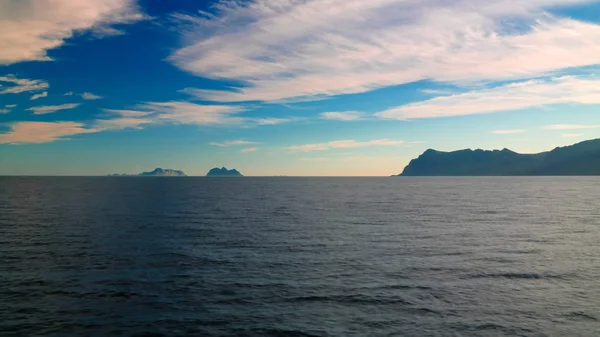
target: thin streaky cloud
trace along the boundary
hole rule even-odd
[[[296,120],[298,120],[294,118],[259,118],[254,120],[257,125],[276,125],[284,123],[292,122]]]
[[[30,100],[35,100],[41,98],[49,96],[47,92],[43,92],[41,93],[32,95],[30,98]]]
[[[72,96],[75,94],[71,91],[66,93],[65,92],[64,96]]]
[[[243,153],[248,153],[255,152],[259,149],[255,147],[251,148],[246,148],[239,151]]]
[[[103,111],[116,115],[123,117],[140,117],[147,116],[152,114],[152,112],[145,111],[129,110],[108,109],[102,109]]]
[[[79,106],[81,104],[77,103],[72,103],[70,104],[54,105],[44,106],[40,106],[34,107],[27,109],[37,115],[53,113],[62,110],[73,109]]]
[[[0,114],[6,114],[10,112],[10,109],[0,109]]]
[[[286,149],[293,151],[307,152],[310,151],[323,151],[337,149],[342,149],[357,148],[377,146],[398,146],[404,144],[404,141],[399,140],[381,139],[366,141],[346,140],[341,140],[324,143],[304,144],[302,145],[290,146]]]
[[[345,111],[341,112],[324,112],[319,115],[323,119],[331,120],[348,121],[357,121],[363,119],[363,113],[358,111]]]
[[[563,124],[558,124],[554,125],[547,125],[543,127],[543,129],[548,130],[571,130],[588,129],[599,128],[600,126],[600,125],[583,125]]]
[[[0,90],[0,94],[17,94],[25,92],[38,91],[44,90],[48,88],[49,84],[45,81],[41,80],[34,80],[28,79],[18,78],[13,75],[8,75],[4,76],[0,76],[0,82],[10,83],[11,85],[4,89]],[[0,48],[0,53],[2,53],[2,48]]]
[[[234,140],[222,142],[210,142],[209,144],[213,146],[224,147],[234,146],[247,145],[257,144],[257,142],[253,142],[244,140],[242,139],[238,139],[240,140]]]
[[[141,129],[143,125],[152,124],[156,122],[151,119],[144,118],[122,117],[120,118],[108,119],[104,119],[96,120],[94,126],[95,129],[103,131],[108,130],[138,129]]]
[[[61,122],[17,122],[10,125],[10,131],[0,135],[0,144],[12,144],[35,143],[46,143],[56,141],[65,137],[74,135],[98,132],[98,130],[90,128],[86,128],[83,123],[75,122]]]
[[[376,117],[387,119],[396,119],[400,120],[411,119],[445,117],[489,113],[539,107],[546,105],[571,103],[588,104],[600,104],[600,78],[586,78],[571,76],[564,76],[547,80],[533,80],[505,85],[488,89],[475,90],[450,96],[441,96],[428,100],[399,106],[376,113]]]
[[[84,100],[95,100],[102,99],[103,97],[89,92],[85,92],[80,95]]]
[[[17,104],[9,104],[5,105],[5,108],[11,109],[17,106]]]
[[[238,125],[244,123],[246,119],[236,116],[247,109],[239,106],[217,105],[208,105],[198,104],[181,101],[171,101],[169,102],[149,102],[139,105],[140,110],[155,113],[157,121],[160,121],[179,124],[218,125]]]

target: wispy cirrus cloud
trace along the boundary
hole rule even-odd
[[[79,106],[81,104],[75,103],[71,103],[69,104],[53,105],[32,107],[27,109],[37,115],[53,113],[62,110],[73,109]]]
[[[103,111],[116,115],[123,117],[140,117],[147,116],[153,114],[153,112],[151,111],[147,111],[127,110],[107,109],[103,109]]]
[[[234,140],[222,142],[211,142],[208,144],[215,146],[221,147],[238,146],[243,145],[247,145],[258,144],[255,142],[248,141],[241,139],[237,140]]]
[[[94,30],[98,32],[97,36],[111,32],[114,36],[115,29],[110,26],[114,24],[125,24],[141,20],[146,17],[140,12],[135,0],[56,0],[12,1],[2,2],[2,11],[0,11],[0,65],[4,65],[24,61],[43,61],[50,60],[46,53],[49,50],[63,45],[65,40],[72,37],[74,33],[89,30]]]
[[[258,125],[275,125],[292,122],[299,120],[296,118],[257,118],[252,120]]]
[[[575,103],[586,104],[600,104],[600,79],[594,78],[583,78],[571,76],[564,76],[547,80],[533,80],[505,85],[492,88],[476,90],[454,95],[437,97],[429,100],[404,105],[376,113],[375,116],[386,119],[414,119],[469,115],[521,109],[553,104]]]
[[[600,128],[600,125],[583,125],[563,124],[556,124],[554,125],[547,125],[543,127],[543,129],[548,130],[576,130],[587,129]]]
[[[501,135],[517,134],[526,132],[526,130],[518,129],[508,129],[506,130],[495,130],[491,132],[492,134]]]
[[[156,121],[151,119],[143,118],[121,117],[122,118],[104,119],[100,119],[95,121],[94,128],[98,130],[113,130],[136,129],[141,129],[143,125],[152,124]]]
[[[356,148],[376,146],[398,146],[404,144],[404,141],[399,140],[381,139],[366,141],[346,140],[342,140],[334,141],[326,143],[319,143],[291,146],[286,149],[294,151],[308,152],[309,151],[322,151],[336,149],[341,149]]]
[[[0,109],[0,114],[6,114],[10,112],[10,109]]]
[[[240,80],[246,85],[231,91],[197,90],[192,93],[201,99],[224,102],[243,101],[273,101],[289,99],[306,99],[369,91],[377,88],[413,82],[425,79],[459,84],[533,78],[562,69],[600,64],[600,25],[548,14],[546,10],[554,7],[586,3],[592,0],[507,0],[489,1],[467,0],[446,1],[440,0],[409,1],[393,0],[332,0],[324,1],[262,0],[253,2],[224,1],[217,4],[218,13],[199,17],[178,15],[177,18],[193,28],[186,45],[172,54],[169,60],[182,69],[203,77]]]
[[[167,122],[185,124],[214,125],[240,124],[245,120],[237,115],[241,112],[245,111],[245,108],[239,106],[219,105],[204,105],[180,101],[172,101],[170,102],[150,102],[139,105],[142,110],[156,112],[155,119]]]
[[[30,100],[35,100],[41,98],[49,96],[47,92],[43,92],[41,93],[32,95],[30,98]]]
[[[38,91],[44,90],[48,88],[49,84],[45,81],[41,80],[34,80],[28,79],[18,78],[13,75],[7,75],[5,76],[0,76],[0,82],[10,83],[8,87],[1,86],[0,94],[17,94],[25,92]]]
[[[81,97],[85,100],[95,100],[102,99],[103,97],[89,92],[85,92],[81,94]]]
[[[17,106],[17,104],[9,104],[5,105],[5,108],[9,108],[9,109],[13,108]]]
[[[0,135],[0,144],[12,144],[35,143],[43,143],[52,142],[69,136],[97,132],[98,130],[90,128],[86,128],[83,123],[73,122],[64,122],[18,122],[10,124],[10,131]]]
[[[255,147],[251,147],[253,148],[245,148],[239,151],[243,153],[248,153],[255,152],[259,149]]]
[[[350,121],[357,121],[363,119],[364,114],[362,112],[356,111],[344,111],[342,112],[324,112],[320,114],[320,118],[329,120]]]

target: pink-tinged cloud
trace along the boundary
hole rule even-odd
[[[0,135],[0,144],[44,143],[52,142],[66,137],[80,134],[93,133],[99,131],[95,129],[85,128],[83,123],[73,122],[18,122],[16,123],[10,124],[10,131]]]
[[[0,82],[4,82],[5,84],[1,86],[0,94],[17,94],[25,92],[38,91],[44,90],[48,88],[49,84],[45,81],[41,80],[34,80],[28,79],[18,78],[13,75],[7,75],[5,76],[0,76]]]
[[[392,0],[329,0],[325,1],[262,0],[254,2],[226,2],[215,15],[192,16],[175,15],[189,27],[193,27],[184,47],[174,52],[169,60],[182,69],[199,76],[242,81],[247,86],[233,90],[222,91],[187,88],[187,92],[201,99],[224,102],[245,101],[277,101],[289,99],[312,99],[335,95],[367,92],[377,88],[425,80],[463,84],[529,79],[563,69],[600,64],[600,25],[549,14],[548,9],[589,2],[591,0],[457,0],[453,1],[435,0],[412,1]]]
[[[80,105],[79,103],[72,103],[68,104],[55,105],[43,106],[39,106],[28,108],[27,110],[31,111],[35,114],[37,115],[53,113],[62,110],[74,109]]]
[[[0,65],[33,60],[44,61],[51,60],[46,53],[49,50],[63,45],[65,40],[73,36],[75,32],[90,30],[94,31],[96,36],[120,34],[120,32],[110,26],[114,24],[125,24],[141,20],[146,17],[140,13],[135,0],[42,0],[12,1],[2,1],[2,9],[0,13]]]
[[[386,119],[396,119],[400,120],[409,119],[444,117],[478,114],[523,109],[554,104],[576,103],[585,104],[600,104],[600,78],[581,78],[570,76],[564,76],[547,80],[533,80],[506,85],[488,89],[475,90],[464,93],[439,97],[428,100],[395,107],[376,113],[375,116]]]

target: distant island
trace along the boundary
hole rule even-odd
[[[139,176],[186,176],[186,175],[183,171],[179,170],[168,169],[156,168],[156,169],[150,172],[144,172],[139,174]]]
[[[240,172],[235,169],[228,170],[227,168],[223,167],[221,168],[214,168],[209,171],[206,175],[207,177],[211,176],[216,177],[241,177],[243,176]]]
[[[451,152],[445,152],[428,149],[416,159],[411,160],[399,176],[537,176],[553,176],[600,175],[600,139],[596,139],[578,143],[574,145],[563,147],[558,147],[551,151],[534,154],[520,154],[507,149],[490,151],[484,150],[474,150],[468,149]]]
[[[168,169],[157,168],[152,171],[148,172],[143,172],[139,174],[135,175],[134,173],[133,175],[127,174],[110,174],[107,176],[140,176],[147,177],[162,176],[177,177],[181,177],[188,176],[182,171],[178,170]]]

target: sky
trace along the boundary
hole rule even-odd
[[[236,168],[245,175],[336,176],[384,176],[400,173],[406,164],[428,148],[446,151],[468,148],[507,149],[530,154],[600,137],[600,0],[214,0],[0,0],[0,175],[103,175],[111,173],[137,173],[158,167],[180,169],[190,175],[203,175],[212,167]]]

